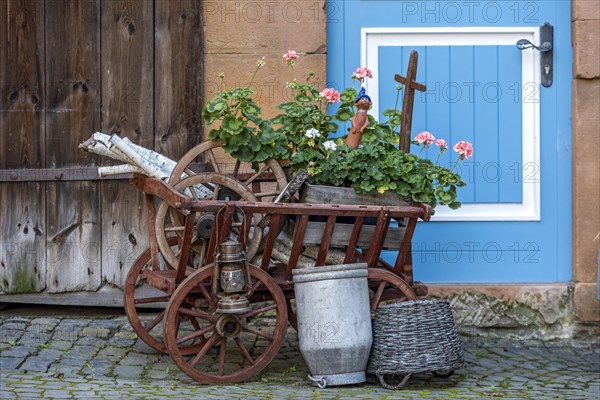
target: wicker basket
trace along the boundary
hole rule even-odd
[[[464,366],[464,358],[462,346],[456,328],[448,300],[417,300],[381,306],[377,309],[373,323],[373,342],[367,373],[374,374],[378,377],[383,387],[390,389],[397,389],[405,385],[413,373],[432,372],[435,376],[444,377],[450,376],[456,369]],[[398,385],[393,386],[385,382],[385,377],[390,375],[403,377]]]

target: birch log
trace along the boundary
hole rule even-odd
[[[152,177],[163,180],[169,179],[177,163],[165,156],[151,150],[135,144],[126,138],[121,138],[115,134],[110,136],[100,132],[95,132],[91,138],[78,145],[80,149],[111,158],[129,165],[130,166],[102,167],[98,169],[98,175],[103,176],[133,172],[137,172]],[[198,198],[204,198],[211,197],[214,192],[202,185],[193,185]],[[186,196],[191,196],[190,188],[185,188],[183,192]],[[187,174],[182,174],[182,179],[188,176]]]
[[[170,172],[162,169],[161,165],[154,165],[144,158],[117,135],[113,134],[108,141],[113,145],[130,160],[130,164],[137,166],[145,171],[150,176],[159,179],[168,179],[170,175]]]
[[[136,166],[129,164],[121,164],[123,165],[110,166],[98,167],[98,175],[101,177],[106,176],[123,174],[132,173],[137,173],[144,174],[144,171],[140,168]]]

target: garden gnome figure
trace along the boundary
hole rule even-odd
[[[352,118],[350,130],[346,140],[346,144],[355,149],[357,149],[361,141],[363,133],[369,122],[368,115],[367,113],[372,104],[370,97],[366,93],[365,88],[361,88],[360,92],[354,102],[358,110],[354,117]]]

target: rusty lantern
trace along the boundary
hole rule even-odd
[[[235,241],[228,241],[218,245],[215,257],[215,262],[212,285],[212,293],[219,299],[216,312],[227,314],[243,313],[250,310],[250,304],[248,299],[251,293],[250,272],[250,266],[247,259],[245,249],[242,243]]]

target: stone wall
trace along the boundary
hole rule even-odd
[[[576,333],[577,327],[573,312],[573,286],[562,283],[553,284],[475,284],[453,285],[436,284],[429,285],[429,297],[447,299],[450,303],[459,332],[464,335],[502,337],[548,340],[570,338]]]
[[[600,2],[593,0],[572,0],[572,38],[574,55],[573,72],[572,126],[573,142],[573,279],[575,283],[574,299],[576,316],[581,322],[600,322],[600,302],[597,298],[598,258],[600,243]]]
[[[296,50],[301,56],[295,67],[295,76],[302,82],[311,70],[316,74],[315,81],[324,87],[326,80],[326,41],[325,0],[315,1],[281,1],[265,2],[230,0],[204,2],[205,50],[205,99],[210,100],[219,89],[220,82],[219,73],[224,71],[227,88],[244,85],[249,82],[256,62],[264,56],[266,64],[259,72],[252,86],[255,90],[256,98],[268,117],[273,115],[276,105],[284,100],[288,94],[285,84],[293,79],[294,75],[281,56],[288,50]]]

